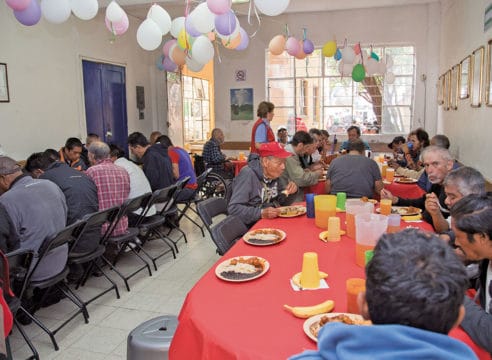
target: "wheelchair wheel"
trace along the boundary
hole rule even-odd
[[[229,190],[230,185],[226,180],[219,175],[212,172],[206,178],[204,182],[198,191],[201,199],[207,199],[213,197],[222,197],[228,200],[230,189]]]

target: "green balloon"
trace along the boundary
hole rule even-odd
[[[353,69],[352,74],[352,79],[357,82],[361,82],[365,77],[365,71],[364,66],[360,64],[356,64]]]
[[[379,61],[379,57],[376,53],[372,52],[370,56],[372,58],[376,60],[377,61]]]

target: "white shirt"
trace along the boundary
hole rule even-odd
[[[128,197],[129,199],[137,197],[142,195],[146,193],[150,193],[152,192],[150,184],[142,169],[134,163],[122,157],[117,159],[114,164],[126,170],[129,175],[130,181],[130,192]],[[155,215],[156,211],[154,206],[152,206],[147,213],[147,216]],[[138,209],[140,210],[135,211],[135,214],[140,214],[143,209]]]
[[[492,262],[489,261],[489,265],[487,269],[487,272],[485,284],[486,284],[485,289],[482,290],[485,291],[485,307],[484,307],[486,312],[489,313],[490,307],[491,295],[490,297],[489,290],[490,282],[492,279]]]

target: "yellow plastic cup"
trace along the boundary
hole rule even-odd
[[[307,252],[303,254],[303,259],[302,270],[300,279],[300,283],[303,288],[318,288],[320,285],[320,278],[318,264],[318,258],[317,253],[313,252]]]

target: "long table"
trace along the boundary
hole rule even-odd
[[[241,240],[202,277],[188,294],[179,316],[179,324],[170,348],[171,359],[283,359],[307,349],[315,349],[316,345],[303,332],[303,320],[295,317],[284,309],[282,305],[301,306],[313,305],[331,299],[335,301],[335,312],[346,312],[345,280],[351,277],[364,277],[364,269],[355,264],[355,240],[343,235],[340,242],[326,243],[319,240],[319,234],[322,230],[314,226],[314,220],[304,216],[294,218],[262,219],[253,228],[279,228],[287,233],[287,239],[275,245],[260,247],[247,244]],[[218,263],[235,256],[247,256],[250,255],[264,257],[270,264],[270,269],[264,276],[248,282],[234,283],[223,281],[215,276],[215,268]],[[328,273],[328,289],[296,292],[292,288],[289,281],[294,274],[301,271],[303,252],[313,251],[318,254],[320,270]],[[471,345],[481,358],[489,358],[487,353],[474,345],[465,332],[459,329],[452,335]],[[431,230],[430,225],[422,222],[409,224],[402,222],[402,227],[418,225],[422,229]],[[345,214],[340,213],[341,223],[344,224]]]

